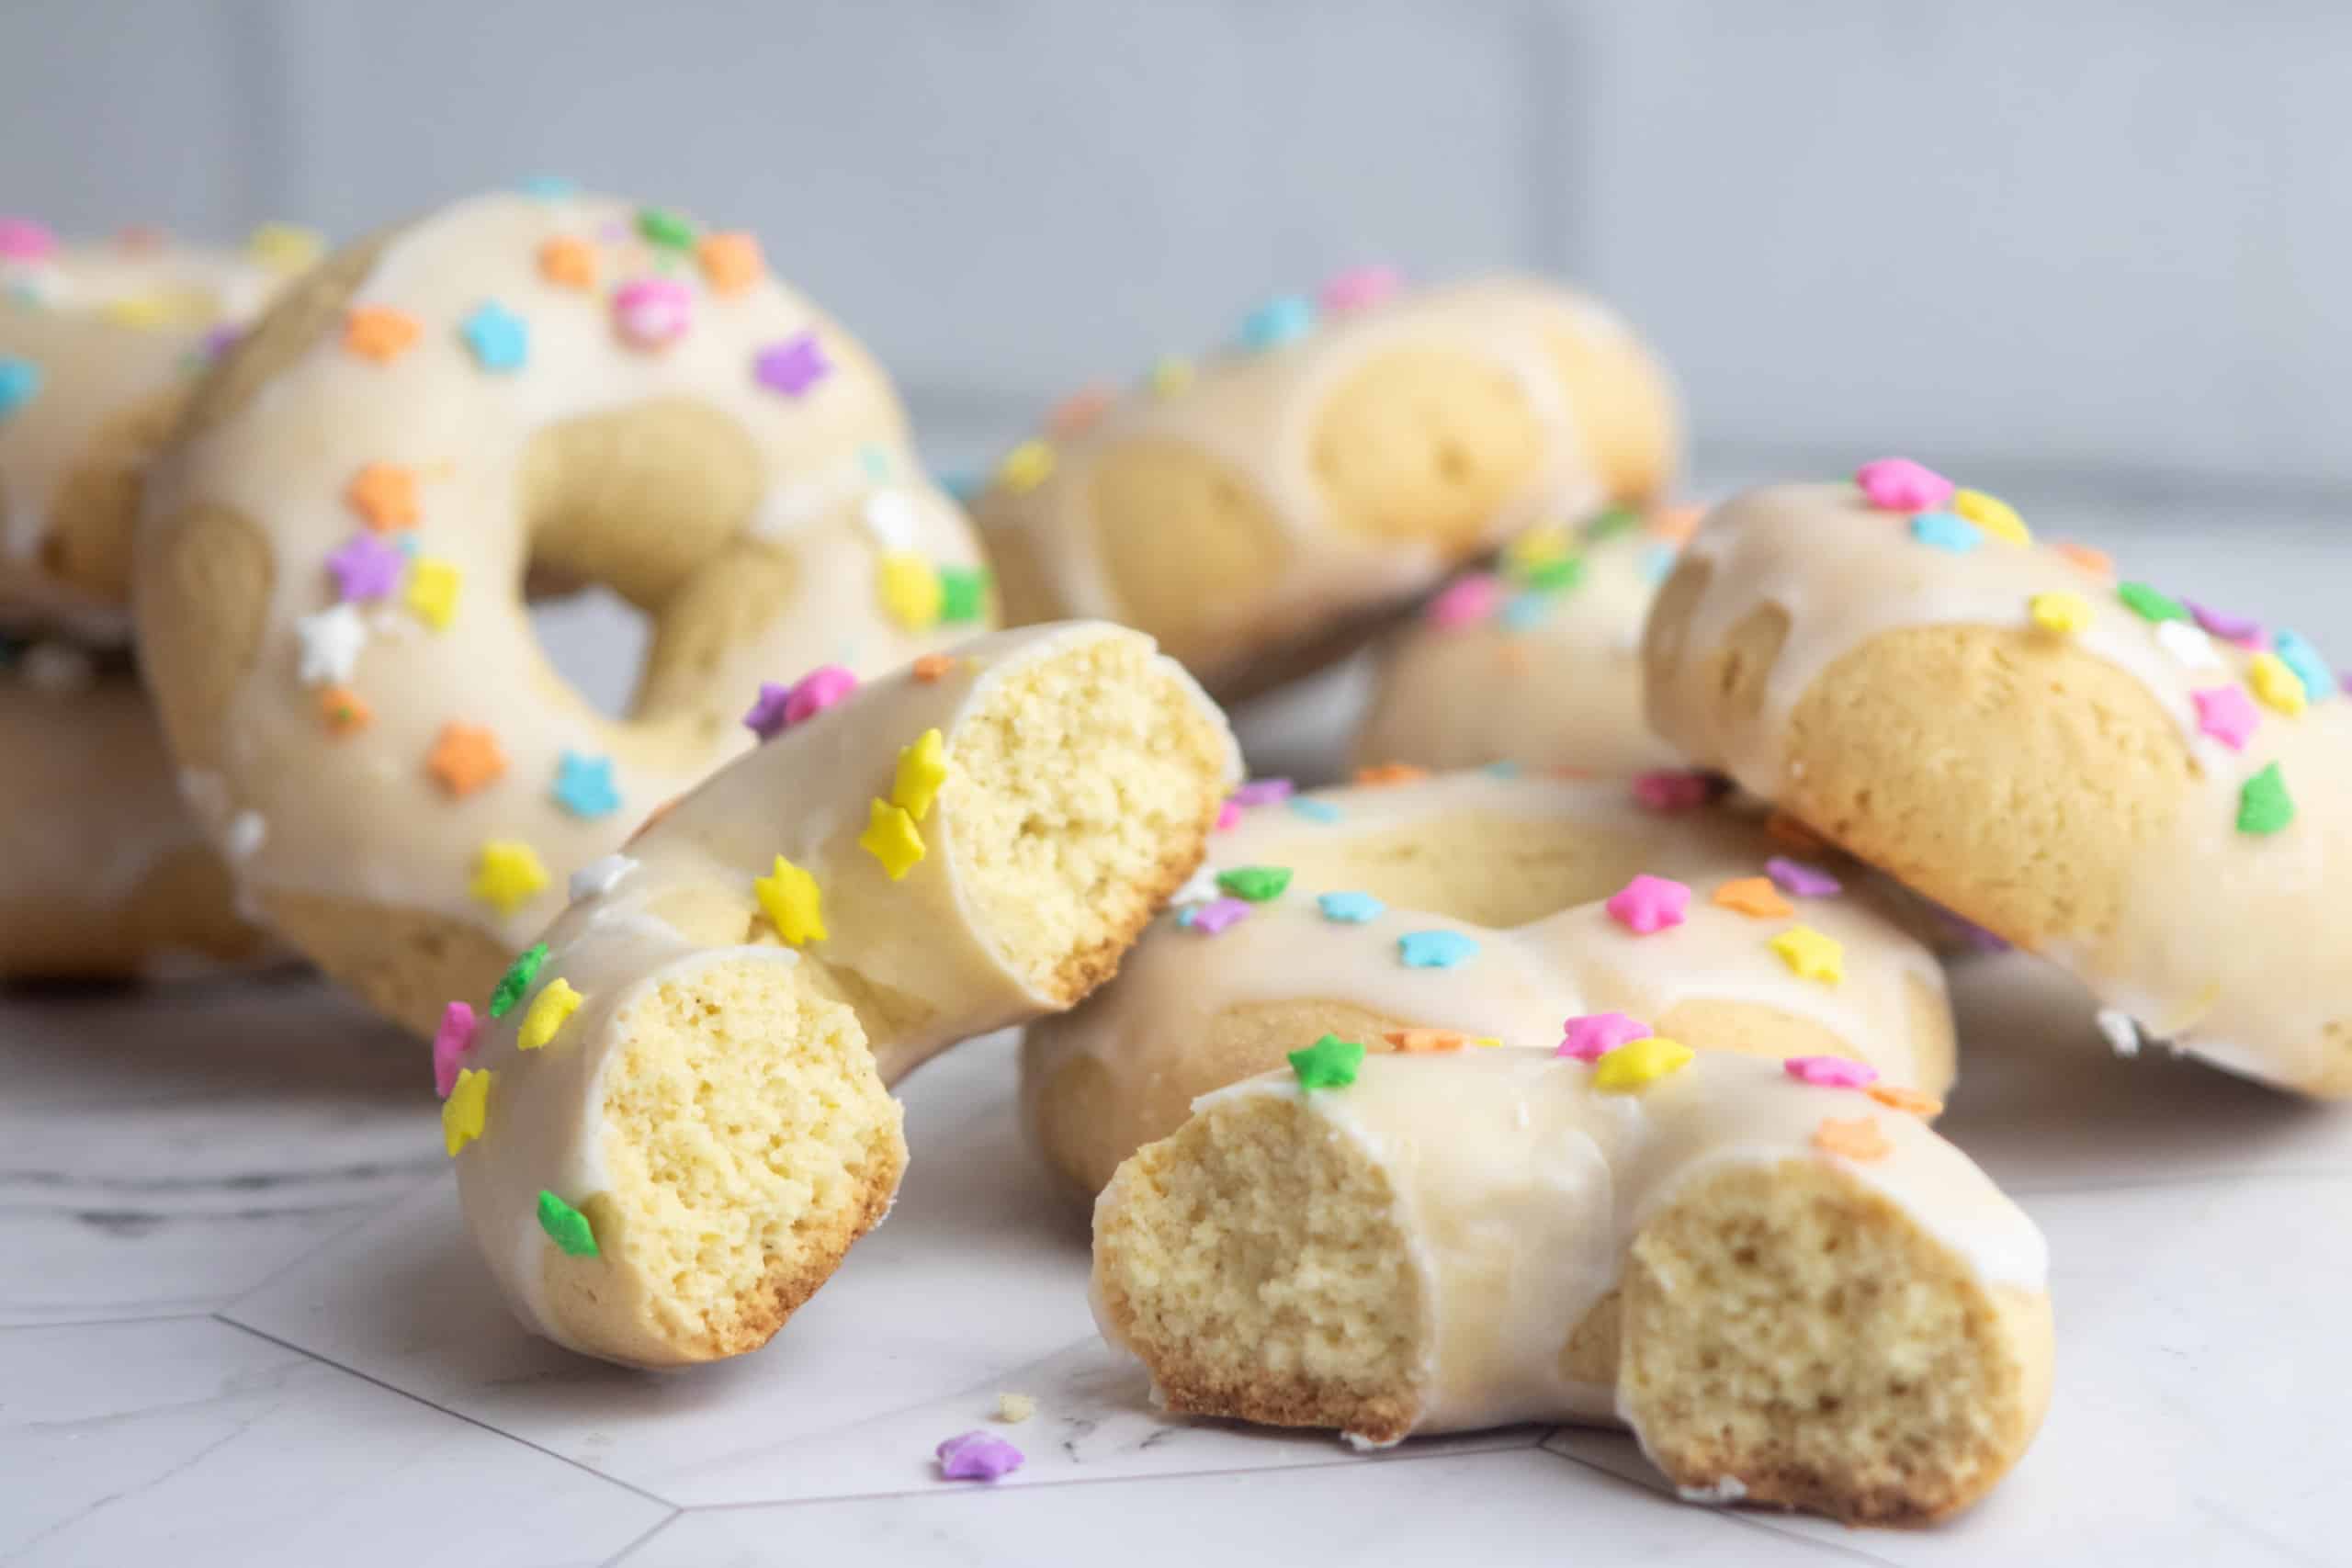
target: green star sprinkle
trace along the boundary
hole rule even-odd
[[[980,619],[990,578],[986,569],[963,569],[942,567],[938,573],[942,593],[939,619],[949,624],[975,622]]]
[[[638,232],[645,239],[655,245],[682,250],[693,245],[695,237],[693,225],[681,216],[659,208],[646,208],[639,211],[637,220]]]
[[[1582,558],[1570,556],[1540,562],[1525,570],[1519,578],[1523,585],[1532,590],[1548,592],[1564,592],[1574,588],[1580,582],[1583,572]]]
[[[596,1257],[599,1249],[592,1228],[586,1217],[550,1190],[542,1190],[537,1198],[537,1218],[542,1229],[565,1255],[574,1257]]]
[[[549,953],[548,945],[543,942],[535,944],[517,957],[497,984],[489,1005],[489,1014],[492,1019],[501,1018],[518,1003],[532,983]]]
[[[2284,784],[2280,765],[2274,761],[2248,779],[2242,790],[2237,820],[2238,830],[2250,835],[2266,836],[2278,832],[2290,824],[2295,817],[2295,806]]]
[[[2117,596],[2140,617],[2153,623],[2190,620],[2190,612],[2180,602],[2143,583],[2126,581],[2118,584]]]
[[[1289,886],[1293,874],[1289,867],[1251,865],[1223,872],[1217,875],[1216,883],[1221,891],[1253,903],[1269,901],[1282,895]]]
[[[1312,1046],[1287,1055],[1302,1089],[1348,1087],[1355,1081],[1367,1047],[1327,1033]]]
[[[1587,544],[1597,543],[1630,530],[1639,524],[1640,516],[1633,508],[1616,507],[1603,512],[1586,525],[1582,532]]]

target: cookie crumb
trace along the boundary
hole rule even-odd
[[[1035,1412],[1036,1402],[1033,1396],[1013,1393],[1000,1393],[995,1418],[1003,1423],[1017,1424],[1028,1421]]]

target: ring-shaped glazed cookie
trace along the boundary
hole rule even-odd
[[[1331,1032],[1383,1049],[1414,1049],[1436,1040],[1563,1041],[1586,1050],[1637,1029],[1775,1057],[1851,1057],[1899,1087],[1940,1099],[1954,1077],[1953,1031],[1941,973],[1928,951],[1826,865],[1801,861],[1758,828],[1703,800],[1702,781],[1682,774],[1690,797],[1641,804],[1625,784],[1501,777],[1476,772],[1287,796],[1263,784],[1245,787],[1234,826],[1213,836],[1204,880],[1143,936],[1115,981],[1075,1011],[1032,1026],[1023,1050],[1023,1102],[1030,1136],[1070,1192],[1091,1199],[1122,1158],[1181,1124],[1196,1097],[1276,1066],[1299,1041]]]
[[[967,636],[992,620],[989,588],[967,520],[922,474],[890,383],[856,342],[768,272],[751,236],[705,229],[678,214],[556,189],[473,198],[346,249],[319,265],[209,374],[150,491],[138,570],[140,634],[166,730],[215,834],[248,849],[235,869],[254,901],[289,940],[390,1014],[427,1032],[444,996],[480,990],[558,907],[568,873],[616,847],[628,828],[754,740],[743,715],[763,684],[820,674],[816,694]],[[650,618],[651,642],[628,717],[607,718],[561,680],[537,641],[523,598],[526,578],[605,585]]]
[[[2311,639],[2123,576],[2095,552],[2036,542],[2010,507],[1899,458],[1865,465],[1853,483],[1775,486],[1736,498],[1707,519],[1661,594],[1647,630],[1648,701],[1659,733],[1850,852],[1996,935],[2062,963],[2100,997],[2106,1031],[2127,1053],[2153,1039],[2247,1076],[2317,1096],[2352,1094],[2352,703]]]
[[[1534,523],[1661,495],[1678,457],[1679,415],[1664,373],[1623,323],[1589,299],[1545,283],[1504,278],[1400,293],[1392,276],[1375,268],[1336,277],[1316,297],[1282,297],[1251,314],[1233,347],[1193,363],[1165,361],[1126,396],[1084,393],[1064,404],[1045,433],[1008,455],[975,509],[1015,623],[1083,615],[1148,629],[1221,696],[1246,695],[1334,658],[1447,574]]]

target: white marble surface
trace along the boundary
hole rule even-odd
[[[2072,985],[2017,955],[1960,973],[1966,1075],[1944,1126],[2019,1198],[2051,1235],[2060,1341],[2056,1403],[2038,1445],[1992,1500],[1951,1527],[1877,1533],[1669,1501],[1627,1440],[1603,1432],[1521,1428],[1357,1457],[1329,1438],[1166,1420],[1091,1332],[1082,1226],[1054,1202],[1013,1128],[1009,1039],[972,1042],[906,1084],[914,1165],[894,1214],[767,1351],[730,1365],[657,1377],[582,1362],[527,1337],[506,1317],[461,1238],[423,1054],[314,983],[283,976],[168,989],[0,994],[0,1564],[231,1564],[801,1563],[842,1554],[887,1562],[1363,1562],[2064,1564],[2352,1563],[2352,1433],[2340,1410],[2352,1373],[2342,1293],[2352,1265],[2352,1108],[2311,1107],[2157,1054],[2115,1059]],[[2155,581],[2287,609],[2340,651],[2352,638],[2335,603],[2352,580],[2352,546],[2315,520],[2233,539],[2164,531],[2141,540]],[[1035,1395],[1037,1416],[1003,1432],[1029,1453],[1025,1468],[992,1487],[937,1481],[932,1447],[988,1420],[1002,1391]],[[1248,716],[1260,758],[1314,767],[1353,675]]]

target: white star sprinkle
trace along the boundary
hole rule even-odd
[[[298,676],[306,686],[345,682],[351,678],[358,655],[368,640],[368,631],[356,605],[345,603],[298,619],[297,631],[300,643]]]
[[[2180,665],[2192,670],[2223,668],[2223,661],[2209,635],[2200,628],[2185,621],[2168,620],[2158,625],[2154,632],[2160,644]]]
[[[863,515],[866,526],[886,549],[902,550],[914,548],[920,518],[918,511],[911,500],[901,491],[882,491],[868,496],[864,503]]]
[[[1177,905],[1211,901],[1221,896],[1216,881],[1217,873],[1214,866],[1204,863],[1185,884],[1176,891],[1171,902]]]
[[[2118,1055],[2132,1057],[2138,1055],[2143,1037],[2136,1023],[2128,1014],[2115,1009],[2102,1009],[2096,1014],[2096,1023]]]
[[[603,896],[640,863],[634,859],[621,853],[611,853],[587,863],[572,873],[569,884],[570,897],[574,902]]]
[[[241,862],[250,858],[261,848],[266,834],[266,822],[258,812],[248,809],[240,812],[230,821],[223,836],[223,851],[232,862]]]

